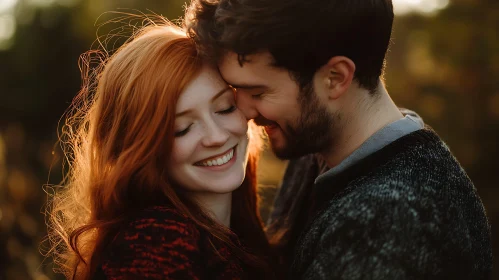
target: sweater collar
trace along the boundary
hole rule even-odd
[[[396,140],[413,132],[424,128],[424,123],[421,117],[413,111],[405,109],[400,109],[404,116],[403,118],[387,125],[375,133],[370,137],[357,149],[339,164],[316,178],[315,183],[318,184],[323,180],[327,181],[331,178],[339,174],[368,156],[380,150]]]
[[[417,130],[390,143],[386,146],[354,164],[337,174],[325,173],[318,178],[314,186],[314,196],[318,201],[319,205],[321,200],[328,200],[332,197],[349,190],[345,189],[351,181],[365,176],[378,167],[382,166],[401,153],[411,151],[415,148],[424,145],[445,145],[438,136],[428,125],[424,129]]]

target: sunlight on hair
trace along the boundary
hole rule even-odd
[[[447,7],[449,3],[449,0],[393,0],[394,12],[398,15],[402,15],[407,14],[413,12],[424,14],[432,14],[441,10]]]

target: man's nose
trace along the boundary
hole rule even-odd
[[[256,118],[259,114],[254,105],[254,100],[252,99],[250,94],[244,93],[237,93],[236,96],[236,103],[239,110],[243,113],[247,120],[250,120]]]

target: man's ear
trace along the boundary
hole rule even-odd
[[[355,72],[355,66],[354,62],[350,59],[346,57],[342,56],[335,56],[330,59],[320,70],[320,83],[322,83],[320,86],[324,88],[328,98],[333,100],[337,99],[343,95],[349,88],[353,80]]]

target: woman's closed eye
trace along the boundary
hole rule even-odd
[[[234,105],[230,105],[228,108],[220,111],[215,112],[218,114],[225,115],[232,113],[238,108]],[[174,135],[176,137],[181,137],[187,134],[189,131],[192,125],[192,124],[185,128],[186,129],[176,131]]]
[[[180,137],[185,135],[189,132],[191,125],[188,126],[188,127],[182,130],[178,131],[175,132],[174,136],[176,137]]]
[[[219,111],[216,113],[224,115],[226,114],[229,114],[235,111],[236,109],[237,108],[233,105],[230,106],[230,107],[224,110]]]

